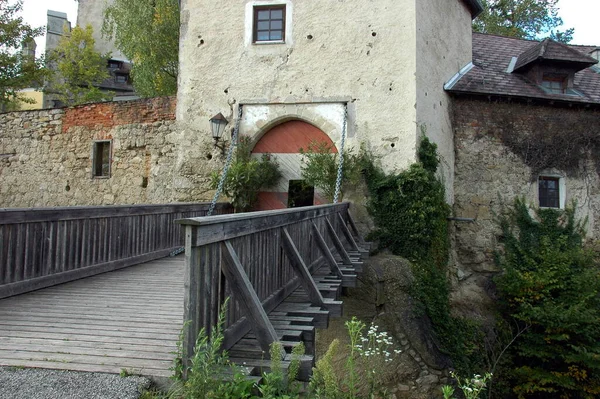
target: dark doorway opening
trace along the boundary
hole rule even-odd
[[[312,206],[314,203],[314,186],[306,184],[304,180],[289,180],[288,201],[288,208],[308,206]]]

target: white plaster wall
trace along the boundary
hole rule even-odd
[[[246,107],[256,125],[245,119],[243,130],[245,134],[258,134],[269,122],[270,115],[280,114],[279,109],[284,105],[290,109],[289,116],[297,115],[321,128],[338,146],[340,119],[340,102],[350,101],[349,147],[364,141],[380,156],[384,167],[389,171],[404,168],[415,160],[416,130],[416,89],[415,85],[416,51],[415,0],[349,1],[327,0],[291,0],[291,34],[285,44],[250,44],[247,39],[247,17],[250,0],[221,1],[211,0],[183,0],[177,118],[181,125],[181,141],[190,146],[182,146],[181,159],[212,149],[208,119],[220,111],[232,121],[237,113],[237,103],[257,104],[255,108]],[[299,108],[291,104],[314,103],[333,102],[338,104]],[[326,131],[320,124],[332,126]]]
[[[417,0],[417,32],[416,41],[417,45],[416,66],[416,105],[417,123],[425,128],[428,137],[438,145],[441,161],[440,173],[445,183],[447,201],[452,204],[454,200],[454,148],[450,106],[451,99],[442,88],[444,84],[472,59],[471,13],[463,1],[433,0]]]
[[[78,0],[78,6],[77,25],[84,27],[89,24],[93,27],[93,35],[95,42],[95,46],[97,51],[103,54],[110,52],[113,59],[126,60],[128,59],[117,49],[112,41],[102,37],[101,30],[104,18],[104,11],[108,5],[112,4],[115,0]]]

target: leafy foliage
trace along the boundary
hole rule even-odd
[[[114,40],[116,47],[129,59],[133,62],[131,73],[135,90],[140,95],[146,97],[169,95],[175,94],[177,90],[179,34],[179,0],[115,0],[113,4],[106,8],[102,30],[103,35]]]
[[[187,374],[187,379],[184,383],[182,391],[171,396],[189,399],[202,398],[225,399],[241,399],[250,398],[252,389],[253,383],[245,378],[238,367],[230,362],[226,352],[221,351],[221,346],[224,338],[223,329],[228,300],[224,303],[217,324],[208,337],[203,329],[199,332],[191,361],[191,366]],[[226,379],[229,374],[233,375],[233,379]]]
[[[110,76],[106,69],[106,65],[109,54],[101,54],[94,49],[95,41],[93,37],[93,29],[90,24],[83,28],[76,26],[70,33],[63,36],[58,45],[49,55],[48,61],[55,66],[55,71],[46,90],[67,106],[109,100],[113,97],[113,93],[100,90],[97,86]]]
[[[384,398],[389,396],[385,388],[384,380],[386,373],[386,364],[393,361],[394,357],[402,351],[392,349],[393,343],[391,338],[386,331],[378,331],[378,326],[371,324],[366,332],[366,324],[354,317],[345,323],[350,341],[346,348],[341,349],[339,339],[333,339],[326,353],[316,364],[309,386],[309,397],[317,399],[347,399],[370,398]],[[334,356],[342,350],[346,361],[342,370],[336,368],[333,363]]]
[[[303,156],[303,163],[301,167],[302,177],[305,182],[321,190],[328,201],[333,202],[338,172],[339,160],[339,154],[332,152],[333,146],[325,142],[318,142],[314,141],[309,144],[307,149],[300,149],[300,152]],[[340,197],[343,198],[343,193],[348,185],[354,185],[360,178],[359,158],[350,150],[346,149],[344,152],[344,159],[342,181],[342,185],[340,191]]]
[[[531,326],[512,347],[512,365],[508,371],[514,392],[520,398],[560,398],[564,397],[593,398],[600,394],[600,269],[592,252],[583,247],[585,221],[576,221],[573,206],[563,212],[552,209],[536,209],[533,216],[523,200],[517,199],[513,207],[500,221],[504,246],[504,254],[498,258],[504,273],[496,279],[505,314]]]
[[[439,163],[436,144],[423,135],[418,152],[420,162],[412,165],[406,170],[397,174],[386,174],[371,161],[364,162],[364,172],[370,195],[368,209],[374,219],[376,228],[370,237],[379,240],[380,246],[389,248],[394,254],[402,256],[412,261],[415,280],[413,287],[413,294],[422,305],[425,312],[431,321],[442,351],[450,355],[457,369],[464,374],[471,374],[473,370],[481,368],[479,357],[480,346],[483,342],[476,324],[465,319],[452,317],[450,313],[449,292],[449,284],[446,276],[449,250],[447,218],[450,214],[450,208],[445,201],[444,186],[436,177],[435,173]]]
[[[250,142],[247,137],[240,137],[235,151],[235,158],[230,167],[223,186],[223,193],[232,200],[231,202],[236,212],[243,212],[251,210],[258,200],[258,194],[261,189],[265,188],[269,188],[275,185],[281,177],[277,161],[268,154],[263,154],[260,159],[252,157]],[[216,171],[212,176],[212,188],[216,189],[219,182],[220,174]]]
[[[476,18],[473,24],[473,29],[478,32],[528,39],[538,39],[544,37],[549,37],[560,42],[567,43],[571,41],[574,31],[573,27],[564,31],[555,30],[564,23],[558,15],[558,0],[482,0],[484,12]]]
[[[14,2],[7,0],[0,0],[0,110],[14,108],[18,101],[30,102],[17,92],[25,88],[41,86],[46,75],[46,71],[43,67],[43,61],[34,57],[24,55],[21,51],[22,43],[27,43],[43,33],[43,28],[34,28],[23,22],[23,18],[18,15],[22,8],[23,3],[21,0]]]

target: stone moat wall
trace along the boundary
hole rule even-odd
[[[166,97],[123,102],[98,103],[63,109],[41,110],[0,114],[0,207],[29,207],[155,203],[173,202],[174,198],[173,189],[177,152],[175,112],[175,97]],[[106,140],[111,142],[111,172],[108,178],[92,177],[93,148],[95,140]],[[189,195],[189,200],[195,200]]]

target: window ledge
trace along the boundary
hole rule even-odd
[[[257,41],[252,43],[255,45],[263,45],[280,44],[285,44],[285,41],[283,40],[274,40],[272,41]]]
[[[91,178],[96,179],[108,179],[111,177],[109,176],[94,176]]]

